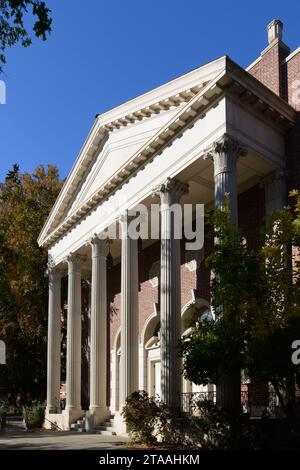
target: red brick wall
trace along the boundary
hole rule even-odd
[[[147,319],[154,312],[154,304],[159,302],[159,286],[153,286],[149,281],[149,272],[153,263],[160,259],[160,242],[157,242],[142,251],[139,257],[139,332],[140,334]],[[202,262],[198,271],[189,271],[185,265],[184,254],[182,254],[181,277],[181,305],[182,307],[192,300],[192,289],[196,290],[196,297],[200,297],[209,300],[209,275]],[[110,348],[112,349],[114,342],[115,336],[120,325],[120,280],[121,276],[120,269],[120,263],[108,272],[108,295],[110,314]]]
[[[257,248],[259,241],[260,228],[263,222],[264,214],[264,190],[258,186],[256,186],[238,196],[239,222],[242,234],[246,237],[248,245],[252,248]],[[149,272],[153,263],[160,259],[160,241],[147,248],[145,248],[139,256],[139,334],[140,334],[147,319],[153,312],[155,303],[159,304],[159,286],[153,287],[149,280]],[[209,302],[210,298],[209,291],[210,277],[203,260],[196,271],[189,271],[185,262],[184,241],[182,247],[181,272],[181,306],[182,308],[192,300],[192,290],[194,290],[195,297],[204,299]],[[108,300],[110,304],[110,350],[113,347],[115,336],[120,325],[120,294],[121,280],[120,263],[108,272]],[[213,241],[210,239],[206,239],[204,249],[204,258],[208,255],[211,250]]]
[[[300,80],[300,51],[286,62],[285,60],[288,55],[288,50],[277,43],[266,52],[262,57],[249,71],[249,72],[275,93],[287,101],[293,107],[298,111],[295,126],[288,131],[286,139],[287,174],[288,180],[288,189],[300,189],[300,99],[296,101],[295,98],[300,98],[300,92],[292,88],[296,80]]]
[[[289,103],[298,111],[300,111],[300,88],[298,83],[297,91],[293,88],[293,84],[296,80],[300,81],[300,51],[292,57],[286,64],[287,76],[287,99]]]
[[[289,104],[295,108],[297,112],[296,122],[294,127],[288,132],[286,144],[287,152],[288,176],[288,183],[289,189],[300,189],[300,89],[299,85],[300,81],[300,50],[296,55],[289,60],[286,65],[287,75],[287,97]],[[295,83],[298,79],[299,83]],[[293,88],[296,84],[297,88]]]
[[[279,96],[284,97],[286,93],[286,89],[284,77],[284,69],[281,65],[284,59],[288,56],[289,52],[286,48],[279,43],[277,43],[272,47],[264,53],[259,62],[256,63],[248,72],[260,81],[266,86]]]
[[[265,198],[264,189],[257,185],[256,185],[238,196],[238,217],[241,234],[247,239],[247,246],[251,249],[257,250],[260,244],[261,237],[261,233],[260,231],[263,225],[265,214]]]

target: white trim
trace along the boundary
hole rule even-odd
[[[146,320],[143,326],[140,336],[140,343],[144,345],[145,339],[145,334],[150,322],[155,318],[159,318],[160,316],[158,312],[156,304],[154,304],[154,310]]]
[[[182,308],[181,313],[181,319],[188,308],[191,304],[192,303],[200,303],[205,306],[208,307],[210,307],[210,303],[205,299],[201,298],[194,298],[192,297],[190,301],[185,304]]]
[[[117,331],[115,335],[113,349],[117,354],[117,344],[118,338],[121,333],[121,325],[117,330]]]
[[[289,55],[283,60],[283,63],[287,63],[290,60],[296,55],[300,52],[300,47],[299,47]]]
[[[177,93],[184,92],[188,88],[192,88],[199,85],[201,83],[209,81],[216,76],[216,73],[221,70],[226,60],[226,56],[222,56],[170,81],[132,99],[118,106],[113,108],[98,116],[98,121],[101,122],[101,126],[123,117],[123,116],[134,112],[151,105],[151,103],[160,102]]]
[[[262,56],[261,56],[256,59],[246,68],[245,69],[247,72],[258,63],[262,60]]]

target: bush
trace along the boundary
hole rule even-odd
[[[142,442],[148,444],[152,444],[157,441],[155,433],[159,411],[159,408],[154,398],[150,397],[146,391],[138,391],[132,393],[126,400],[126,402],[122,414],[126,422],[129,434],[134,442]]]
[[[177,409],[171,408],[164,404],[156,401],[153,397],[149,397],[148,393],[144,391],[138,391],[131,394],[127,399],[122,414],[126,422],[128,431],[133,442],[139,442],[151,445],[157,443],[158,439],[166,446],[193,446],[197,445],[199,430],[197,420],[189,416]]]
[[[227,449],[231,447],[231,441],[230,422],[226,413],[219,407],[209,400],[205,400],[197,402],[197,406],[199,414],[196,418],[199,431],[198,437],[200,446],[206,449]]]
[[[199,429],[198,422],[196,418],[187,414],[176,408],[171,408],[163,403],[159,403],[158,424],[158,430],[162,443],[168,446],[191,446],[193,447],[198,446],[199,438]]]
[[[27,405],[23,407],[23,414],[25,422],[27,428],[41,428],[43,424],[44,420],[45,412],[45,408],[46,406],[44,402],[37,401],[33,401],[31,405],[29,406]]]

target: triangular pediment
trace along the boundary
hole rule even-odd
[[[232,93],[243,94],[245,90],[267,108],[279,114],[282,125],[293,123],[295,111],[226,56],[225,56],[118,107],[98,117],[45,224],[38,241],[40,245],[49,246],[57,240],[86,214],[100,203],[125,181],[173,140],[184,133],[187,128],[197,119],[228,90]]]
[[[82,178],[73,197],[65,210],[64,217],[68,217],[75,212],[87,201],[88,201],[103,184],[110,179],[113,174],[129,160],[131,156],[149,140],[174,116],[178,109],[176,108],[156,115],[144,121],[139,121],[135,124],[117,129],[110,133],[100,146],[94,157]]]

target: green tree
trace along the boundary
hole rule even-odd
[[[19,42],[21,42],[22,46],[27,47],[32,44],[32,39],[24,24],[24,16],[28,16],[28,9],[30,8],[33,21],[32,29],[36,37],[46,40],[47,34],[51,32],[52,19],[50,17],[51,12],[44,2],[39,0],[0,0],[0,72],[2,72],[3,65],[6,63],[5,51],[7,47],[10,47]]]
[[[5,388],[6,392],[15,393],[25,393],[29,392],[36,396],[43,392],[45,387],[47,323],[47,298],[48,294],[47,279],[45,275],[45,268],[47,261],[47,251],[38,247],[37,238],[61,187],[57,168],[49,165],[46,171],[43,166],[38,167],[32,175],[26,173],[20,174],[18,166],[14,165],[13,169],[8,173],[4,183],[0,184],[0,337],[5,341],[7,348],[7,366],[2,368],[1,386]]]
[[[275,212],[268,218],[265,242],[259,254],[261,266],[260,283],[262,288],[261,293],[263,308],[255,312],[249,321],[247,343],[246,366],[251,377],[257,380],[266,381],[271,383],[287,416],[291,418],[295,415],[295,391],[296,385],[300,386],[300,366],[293,364],[291,358],[292,352],[291,345],[295,339],[300,339],[300,264],[299,260],[300,232],[300,199],[296,191],[291,194],[297,199],[294,209],[287,207]]]
[[[210,224],[214,227],[213,235],[217,241],[211,254],[206,260],[206,267],[214,273],[211,282],[211,304],[215,317],[215,321],[199,319],[196,309],[192,331],[187,341],[181,341],[180,349],[184,362],[184,373],[187,378],[197,384],[216,383],[220,389],[225,380],[229,385],[221,400],[222,404],[233,413],[239,409],[240,403],[240,372],[244,365],[246,321],[258,307],[256,293],[259,265],[255,253],[247,248],[246,244],[231,220],[231,215],[229,207],[229,199],[222,209],[218,209],[212,212],[209,217]]]
[[[297,192],[293,194],[298,198],[294,209],[288,207],[276,212],[269,218],[262,247],[258,252],[249,250],[245,242],[231,222],[228,202],[223,209],[214,211],[213,220],[217,242],[212,253],[206,261],[207,267],[214,272],[211,284],[211,300],[212,308],[215,313],[215,321],[200,320],[195,306],[195,316],[192,322],[193,327],[190,336],[181,341],[179,349],[183,359],[183,370],[185,377],[197,384],[219,383],[224,376],[233,377],[243,368],[252,379],[268,382],[272,384],[288,417],[295,416],[295,387],[300,385],[300,366],[292,363],[291,359],[292,351],[291,346],[293,341],[300,338],[300,264],[299,257],[300,235],[300,200]]]

